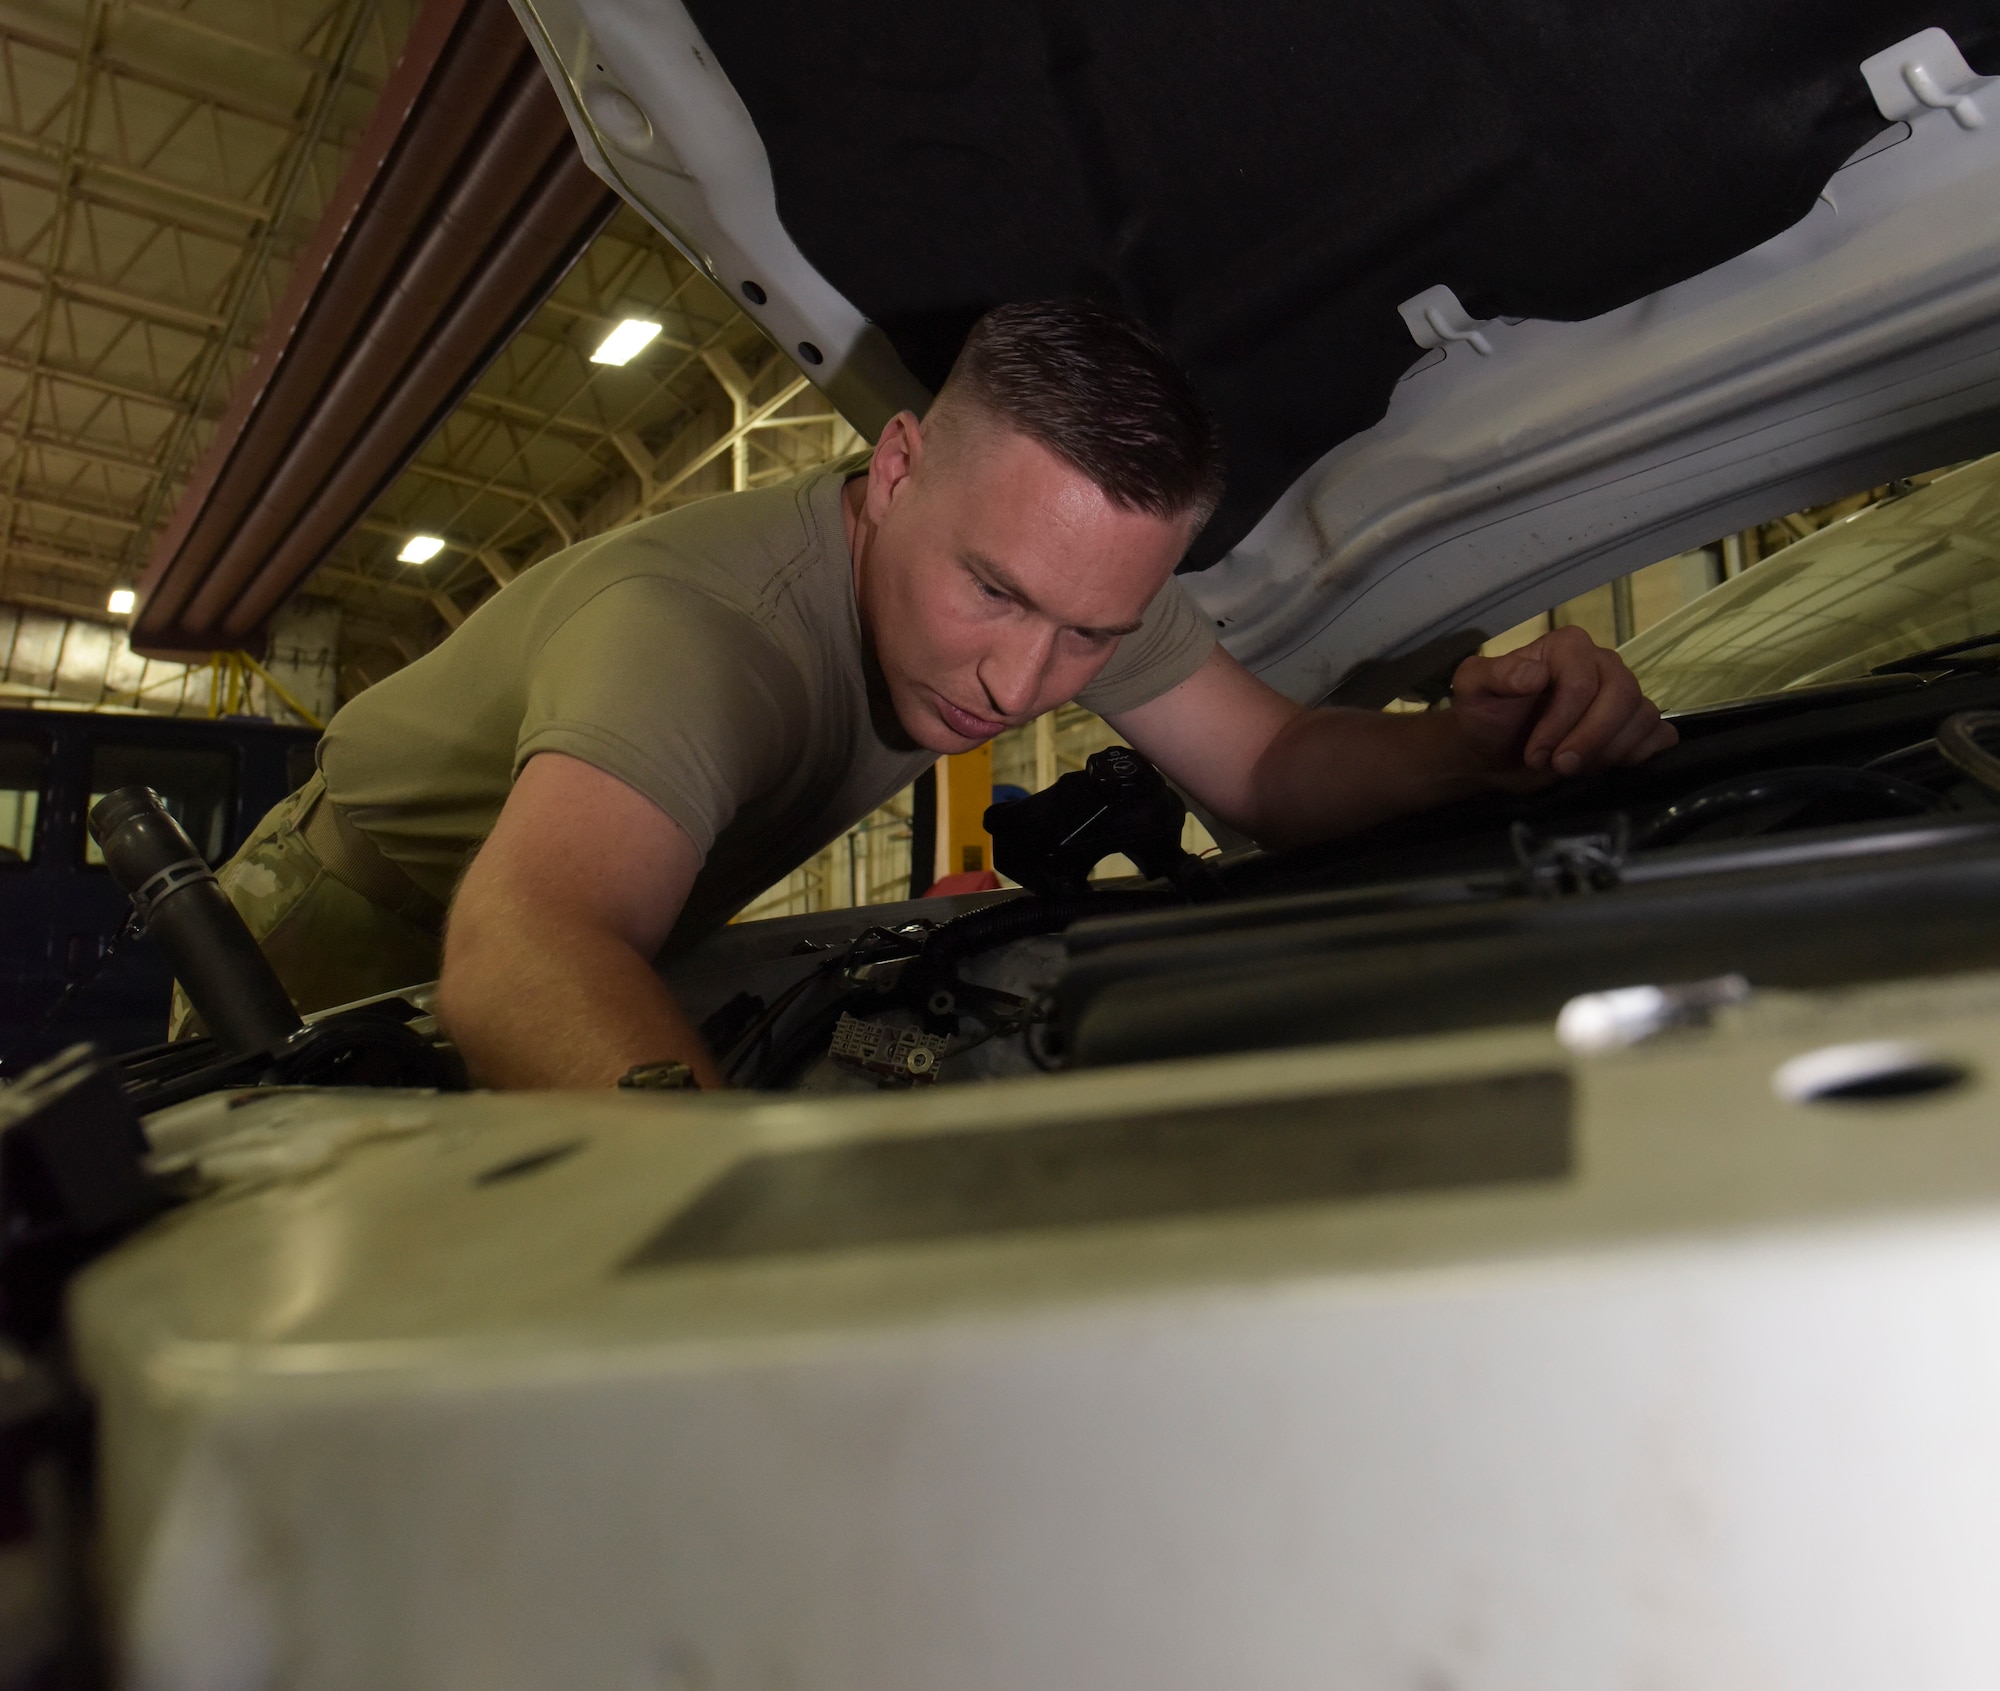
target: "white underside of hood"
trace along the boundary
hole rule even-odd
[[[1596,584],[1802,506],[2000,446],[2000,79],[1975,80],[1941,31],[1929,31],[1869,62],[1877,91],[1916,78],[1968,105],[1879,96],[1901,123],[1834,176],[1810,215],[1781,235],[1693,279],[1586,322],[1479,323],[1487,352],[1458,340],[1404,378],[1383,420],[1326,453],[1223,560],[1183,579],[1237,657],[1295,699],[1323,699],[1362,661],[1399,657],[1472,629],[1492,634]],[[713,278],[865,434],[924,395],[884,337],[802,255],[779,220],[769,163],[750,115],[682,6],[672,0],[512,0],[556,86],[589,163]]]

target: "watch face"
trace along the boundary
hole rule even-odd
[[[636,1065],[619,1080],[619,1087],[626,1089],[663,1090],[693,1089],[698,1085],[692,1070],[687,1063],[676,1060]]]

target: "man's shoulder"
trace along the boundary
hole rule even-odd
[[[564,574],[564,597],[573,604],[622,579],[646,579],[691,590],[761,621],[778,595],[805,569],[831,560],[832,547],[815,510],[815,494],[828,471],[764,489],[722,494],[647,518],[575,547],[568,558],[551,560]]]
[[[527,655],[532,689],[559,681],[567,689],[651,699],[671,694],[686,708],[694,695],[734,701],[738,707],[759,698],[792,715],[804,709],[810,680],[797,652],[743,594],[676,571],[622,570],[576,581],[565,605],[554,608]]]

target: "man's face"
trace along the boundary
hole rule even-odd
[[[901,725],[917,744],[940,753],[961,753],[1074,697],[1108,663],[1122,634],[1132,632],[1187,547],[1191,525],[1123,508],[1049,449],[1002,426],[955,416],[924,428],[906,413],[888,425],[869,472],[846,489],[861,616]]]

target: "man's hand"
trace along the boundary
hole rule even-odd
[[[1215,815],[1269,847],[1291,846],[1356,832],[1394,817],[1487,790],[1528,791],[1570,774],[1645,761],[1677,740],[1619,657],[1573,627],[1555,632],[1498,659],[1469,658],[1456,671],[1452,710],[1400,714],[1337,708],[1304,709],[1252,676],[1218,646],[1197,673],[1165,695],[1113,720],[1130,742]]]
[[[1546,778],[1641,763],[1678,742],[1677,731],[1664,721],[1618,653],[1599,646],[1580,628],[1568,627],[1546,634],[1524,647],[1495,658],[1468,657],[1453,677],[1452,710],[1469,753],[1502,778],[1524,771],[1523,786],[1541,785]]]
[[[500,1088],[609,1087],[638,1063],[686,1061],[704,1087],[724,1084],[715,1064],[651,966],[700,869],[700,853],[684,830],[639,793],[600,769],[561,754],[545,753],[530,759],[456,893],[446,928],[437,1013],[479,1083]]]

